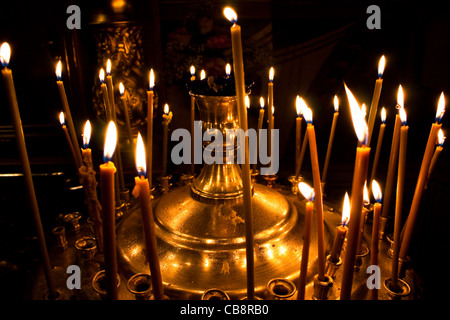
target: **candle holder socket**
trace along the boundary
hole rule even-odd
[[[141,273],[137,273],[130,278],[127,283],[127,287],[128,291],[134,295],[136,300],[150,300],[152,293],[152,286],[151,277],[149,274]]]
[[[188,173],[183,173],[182,175],[181,173],[180,180],[181,186],[184,186],[191,185],[196,175]]]
[[[108,300],[108,296],[106,280],[106,274],[105,270],[100,270],[102,271],[97,272],[92,279],[91,284],[93,290],[99,295],[101,300]],[[120,277],[117,273],[117,287],[121,286],[120,285]]]
[[[160,176],[161,186],[161,190],[164,195],[168,194],[169,192],[169,190],[172,185],[170,182],[170,180],[172,177],[171,175],[167,175],[165,176]]]
[[[411,293],[411,289],[409,285],[404,280],[400,279],[398,279],[398,290],[393,291],[392,287],[391,278],[387,278],[384,282],[384,287],[387,291],[388,297],[391,300],[401,300],[407,296]]]
[[[260,173],[261,172],[257,169],[252,169],[250,173],[251,175],[251,180],[252,184],[256,183],[256,179],[257,177]]]
[[[391,234],[386,236],[386,239],[390,245],[388,251],[387,249],[387,253],[386,253],[388,257],[392,259],[393,257],[393,247],[394,245],[393,234]]]
[[[288,181],[292,184],[291,191],[294,194],[292,195],[296,195],[300,192],[298,186],[299,182],[302,182],[303,180],[304,179],[300,176],[297,177],[294,175],[288,177]]]
[[[230,298],[226,292],[220,289],[216,288],[212,288],[204,292],[201,298],[201,300],[230,300]]]
[[[266,183],[267,187],[272,188],[274,187],[275,183],[275,182],[278,177],[277,175],[263,175],[263,177],[266,181]]]
[[[63,249],[67,249],[68,245],[68,244],[65,233],[65,228],[62,226],[57,226],[59,227],[55,227],[52,231],[52,234],[55,235],[58,247]]]
[[[379,237],[380,240],[384,239],[382,238],[384,237],[386,224],[388,219],[385,217],[381,217],[380,220]]]
[[[409,256],[405,259],[399,258],[399,276],[400,278],[404,278],[406,275],[406,271],[410,262],[410,260]]]
[[[338,261],[331,261],[331,255],[328,255],[326,261],[325,271],[326,275],[332,278],[333,280],[336,276],[337,272],[341,266],[343,262],[342,258],[340,256]]]
[[[129,207],[131,204],[131,199],[129,189],[125,188],[124,190],[120,191],[120,199],[124,201],[127,207]]]
[[[92,261],[97,251],[97,246],[96,239],[92,237],[81,237],[83,238],[77,240],[75,243],[75,247],[80,253],[81,257],[83,261]]]
[[[267,285],[267,289],[271,300],[289,300],[293,299],[295,294],[297,291],[296,285],[291,281],[287,279],[281,278],[276,278],[269,281]]]
[[[319,280],[319,276],[318,274],[314,276],[313,283],[314,292],[312,298],[314,300],[327,300],[328,293],[331,288],[333,284],[333,280],[330,276],[326,275],[325,276],[326,280],[324,281]]]
[[[368,255],[369,251],[369,249],[366,244],[363,243],[362,245],[361,252],[360,254],[356,254],[355,259],[354,271],[358,272],[360,270],[362,263],[362,258]]]
[[[65,214],[63,220],[69,225],[75,234],[79,233],[81,228],[79,222],[82,216],[80,212],[75,212],[71,213]]]

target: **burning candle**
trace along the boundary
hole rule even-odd
[[[99,72],[99,79],[101,83],[101,89],[103,97],[104,105],[105,105],[106,117],[107,122],[111,121],[112,119],[111,107],[109,99],[108,90],[107,86],[105,82],[105,72],[103,68],[101,68]]]
[[[190,112],[191,122],[190,120],[191,128],[191,174],[194,175],[195,171],[195,159],[194,154],[195,144],[195,140],[193,139],[194,135],[195,125],[195,100],[193,96],[190,96],[190,104],[191,102],[190,108]],[[190,80],[193,81],[196,79],[195,74],[195,67],[191,65],[190,70],[191,76]]]
[[[257,133],[258,137],[258,141],[257,148],[259,148],[260,132],[260,131],[262,128],[264,116],[264,105],[265,107],[264,98],[262,97],[260,97],[260,107],[258,121]],[[256,170],[257,165],[257,161],[256,161],[253,166],[253,170]]]
[[[43,260],[43,266],[44,274],[49,291],[49,298],[53,299],[57,298],[57,293],[55,287],[54,279],[51,273],[51,266],[47,248],[37,200],[28,156],[25,141],[20,115],[16,94],[12,72],[8,67],[9,62],[10,60],[11,52],[9,44],[5,42],[0,46],[0,61],[3,67],[2,74],[5,84],[14,130],[16,138],[19,155],[28,196],[29,197],[32,216],[38,239],[41,257]]]
[[[77,169],[80,167],[80,163],[78,163],[78,161],[74,147],[72,143],[72,141],[69,135],[69,133],[65,124],[65,121],[64,112],[60,112],[59,119],[65,136],[71,153],[76,167]]]
[[[336,227],[337,231],[336,233],[336,237],[334,241],[329,260],[334,263],[340,262],[339,261],[342,248],[348,229],[347,225],[350,217],[350,202],[349,197],[347,191],[345,194],[342,213],[341,224]]]
[[[368,211],[366,207],[370,205],[370,199],[368,190],[367,186],[367,182],[366,180],[364,184],[363,195],[363,205],[361,213],[360,228],[358,240],[357,251],[356,251],[358,255],[362,254],[363,245],[362,247],[364,236],[365,222]]]
[[[382,207],[381,202],[382,196],[381,189],[376,181],[377,180],[372,180],[372,191],[374,198],[375,202],[373,212],[372,238],[371,243],[371,265],[378,265],[379,243],[379,229],[381,209]],[[378,300],[378,291],[375,289],[371,289],[371,296],[372,300]]]
[[[104,164],[100,165],[101,198],[102,206],[103,227],[104,245],[104,255],[106,279],[106,284],[108,299],[113,300],[118,300],[117,279],[117,260],[116,253],[115,230],[115,175],[116,169],[114,164],[111,160],[114,153],[117,141],[117,133],[115,125],[113,121],[110,121],[108,127],[105,141],[104,152]]]
[[[57,64],[55,73],[57,78],[57,85],[60,96],[62,103],[68,128],[77,159],[77,165],[81,165],[82,161],[80,151],[79,145],[75,128],[73,122],[70,109],[67,98],[63,82],[61,79],[62,73],[62,65],[60,60]]]
[[[306,129],[308,137],[310,149],[311,163],[315,196],[315,205],[317,222],[318,244],[318,275],[320,281],[325,281],[325,258],[324,235],[323,207],[323,203],[321,186],[320,171],[317,150],[315,131],[312,121],[313,121],[312,112],[310,108],[306,107],[303,111],[304,118],[307,123],[307,127]]]
[[[307,275],[307,271],[309,255],[310,242],[310,238],[312,225],[312,217],[314,209],[314,205],[313,203],[315,194],[314,193],[314,189],[305,183],[301,182],[297,185],[300,191],[307,201],[305,205],[305,218],[303,240],[303,244],[301,260],[300,272],[298,288],[297,299],[300,300],[305,300],[305,291]]]
[[[149,89],[147,92],[147,153],[146,151],[147,157],[147,174],[149,182],[150,191],[152,187],[152,166],[153,144],[153,103],[155,79],[153,69],[150,69],[149,74]]]
[[[206,77],[206,73],[204,69],[202,69],[200,73],[200,80],[204,80]]]
[[[368,128],[358,103],[351,92],[344,83],[350,107],[354,128],[360,144],[356,151],[355,165],[352,184],[351,199],[351,209],[349,225],[348,238],[343,267],[343,274],[340,300],[349,300],[351,295],[351,290],[353,279],[353,274],[357,249],[361,216],[361,212],[363,207],[363,190],[366,179],[367,172],[370,154],[370,147],[367,148]]]
[[[440,122],[445,111],[445,98],[443,92],[442,92],[439,99],[437,111],[435,118],[436,122],[432,124],[421,166],[412,202],[409,214],[407,219],[403,236],[399,255],[401,260],[406,260],[409,247],[411,241],[415,223],[419,209],[421,199],[426,181],[429,168],[433,154],[437,137],[437,134],[442,125]]]
[[[89,145],[92,129],[89,119],[87,120],[84,127],[83,136],[83,147],[81,150],[84,165],[80,166],[78,171],[80,179],[80,182],[83,186],[87,204],[89,215],[94,225],[95,235],[99,252],[103,252],[103,236],[101,212],[102,208],[97,196],[97,188],[96,173],[93,168],[92,153]]]
[[[395,174],[397,167],[398,156],[400,137],[400,133],[401,123],[400,116],[401,115],[397,114],[395,120],[394,130],[391,147],[390,156],[387,175],[386,182],[381,219],[381,226],[380,224],[381,231],[380,236],[383,236],[386,222],[389,215],[390,204],[393,191]],[[401,85],[400,85],[398,90],[397,101],[402,100],[403,92]],[[397,104],[400,109],[402,105]]]
[[[229,78],[231,73],[231,65],[228,63],[227,62],[225,69],[226,78]]]
[[[405,168],[407,143],[408,127],[406,124],[406,113],[402,104],[398,103],[403,107],[400,109],[400,118],[402,123],[400,137],[400,143],[398,167],[397,182],[397,189],[395,213],[394,232],[394,238],[393,251],[391,275],[391,289],[396,292],[398,291],[398,261],[401,237],[402,215],[402,208],[404,188]]]
[[[151,198],[148,180],[145,178],[146,174],[146,168],[145,147],[141,136],[139,132],[137,139],[136,152],[136,167],[138,174],[135,178],[135,187],[132,193],[135,198],[139,198],[141,207],[142,220],[146,250],[151,274],[152,284],[152,290],[156,301],[164,299],[164,290],[162,282],[160,267],[155,230],[155,225]]]
[[[242,166],[243,196],[245,212],[246,264],[247,262],[247,300],[254,300],[254,258],[253,219],[251,197],[251,184],[250,175],[249,154],[248,135],[245,138],[245,153],[244,162]],[[241,33],[241,28],[237,23],[237,13],[231,8],[227,6],[224,10],[224,14],[229,21],[233,23],[230,29],[232,43],[233,65],[235,80],[236,98],[237,102],[239,123],[244,132],[247,132],[248,128],[247,116],[244,103],[245,91],[245,80],[243,60]]]
[[[274,127],[273,114],[272,107],[274,103],[273,92],[274,69],[272,66],[269,71],[268,93],[268,126],[269,130],[268,143],[268,153],[269,157],[271,155],[272,145],[272,134]]]
[[[324,166],[322,177],[323,184],[325,187],[326,180],[329,164],[333,142],[334,138],[337,121],[337,120],[339,113],[339,101],[336,95],[334,97],[334,109],[335,111],[333,117],[332,125],[329,138],[327,151]]]
[[[433,171],[439,156],[443,149],[443,145],[446,137],[445,137],[443,132],[442,129],[439,129],[438,133],[438,137],[436,146],[430,165],[428,172],[427,181],[428,181]]]
[[[164,107],[163,120],[163,176],[167,176],[167,156],[168,136],[168,126],[172,118],[172,113],[169,109],[169,105],[166,103]]]
[[[108,95],[111,111],[112,120],[116,123],[117,123],[116,118],[115,104],[114,93],[114,89],[111,72],[112,66],[111,60],[109,59],[107,60],[106,71],[106,84],[108,91],[109,97]]]
[[[300,153],[299,160],[298,164],[296,165],[295,174],[295,179],[298,179],[299,176],[306,151],[306,148],[308,144],[308,134],[305,134],[302,144]],[[300,97],[298,102],[303,113],[306,108],[308,108],[306,104],[302,98]]]
[[[128,140],[130,144],[133,142],[132,137],[131,127],[130,123],[128,107],[128,100],[126,96],[125,95],[125,88],[122,82],[120,82],[119,85],[119,92],[121,97],[124,113],[124,117],[126,125],[128,137]]]
[[[381,121],[378,138],[376,150],[372,167],[371,176],[372,181],[375,177],[376,179],[376,173],[377,169],[383,141],[384,134],[386,126],[386,109],[383,107],[381,111]]]
[[[297,115],[296,122],[296,141],[295,162],[295,169],[298,165],[300,156],[301,148],[301,135],[302,129],[301,131],[302,119],[302,113],[303,115],[302,105],[300,101],[300,98],[297,94],[296,101],[296,111]]]
[[[377,112],[379,100],[381,92],[383,80],[382,78],[385,66],[385,57],[384,55],[380,58],[378,68],[378,78],[376,81],[372,100],[371,107],[369,113],[369,118],[368,122],[369,130],[368,144],[366,145],[370,146],[373,129]]]

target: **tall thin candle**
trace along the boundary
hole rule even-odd
[[[335,111],[333,117],[332,125],[329,138],[326,156],[323,171],[322,178],[323,186],[325,186],[327,175],[330,160],[333,143],[339,112],[339,101],[336,95],[334,97],[334,109]]]
[[[381,122],[378,137],[377,145],[371,172],[371,178],[372,180],[376,178],[376,175],[378,166],[379,158],[381,153],[381,149],[383,141],[384,134],[386,126],[386,109],[383,107],[381,111]]]
[[[49,298],[54,299],[58,296],[55,288],[55,284],[53,276],[51,272],[51,266],[43,229],[33,181],[23,130],[14,84],[12,70],[8,68],[11,52],[9,44],[5,42],[0,46],[0,60],[3,67],[4,67],[1,72],[4,80],[9,103],[10,110],[20,159],[27,192],[29,198],[32,216],[35,229],[36,229],[40,252],[43,263],[44,274],[49,292]]]
[[[315,205],[317,224],[318,252],[318,277],[320,281],[325,281],[325,256],[324,233],[323,206],[322,189],[321,185],[320,172],[317,150],[315,131],[314,126],[312,123],[313,118],[311,109],[307,107],[303,110],[305,120],[308,124],[306,129],[308,137],[310,149],[311,163],[313,178],[315,197]]]
[[[147,150],[146,155],[147,153],[147,176],[149,181],[150,191],[152,188],[152,175],[153,171],[152,169],[153,147],[153,105],[154,93],[155,77],[153,69],[150,69],[149,74],[149,89],[147,92]]]
[[[117,277],[117,263],[116,248],[115,225],[115,178],[114,178],[116,170],[114,163],[111,161],[117,141],[117,133],[115,125],[113,121],[110,121],[108,127],[105,141],[104,154],[104,163],[100,165],[101,202],[102,203],[103,225],[104,247],[104,254],[106,281],[107,295],[109,300],[118,300]]]
[[[133,142],[132,136],[131,127],[129,116],[128,100],[126,95],[125,94],[125,88],[122,82],[120,82],[119,85],[119,92],[121,97],[123,109],[124,117],[126,125],[128,138],[129,144],[132,144]]]
[[[152,203],[148,181],[145,177],[146,170],[145,148],[140,132],[138,135],[136,149],[136,167],[139,175],[135,177],[135,187],[132,193],[134,197],[139,198],[141,207],[142,221],[145,243],[151,275],[152,285],[152,290],[155,300],[160,300],[164,299],[164,289],[162,281],[155,229],[155,225],[153,212]]]
[[[428,172],[427,179],[427,183],[436,165],[438,159],[443,149],[443,145],[446,137],[445,137],[443,132],[442,129],[439,129],[438,133],[438,137],[435,150],[432,158]]]
[[[194,135],[195,125],[195,100],[193,96],[190,96],[190,120],[191,137],[191,174],[194,175],[195,171],[195,160],[194,156],[195,140],[193,139]],[[193,81],[196,79],[195,74],[195,67],[191,65],[190,70],[191,76],[190,80]]]
[[[268,139],[268,155],[271,156],[272,144],[272,138],[273,140],[272,134],[274,127],[272,108],[274,104],[273,90],[274,70],[272,66],[269,71],[268,93],[268,124],[269,131],[268,129],[269,134]]]
[[[303,110],[302,105],[300,102],[300,98],[297,94],[296,101],[296,111],[297,115],[296,122],[296,138],[295,159],[295,167],[296,169],[299,163],[301,150],[301,146],[302,120]]]
[[[297,185],[300,191],[307,201],[305,205],[305,218],[303,236],[303,243],[301,260],[300,273],[298,286],[297,300],[305,300],[306,283],[308,267],[309,254],[310,242],[312,223],[312,217],[314,209],[314,189],[305,183],[301,182]]]
[[[167,103],[166,103],[164,107],[163,120],[163,152],[162,150],[163,156],[163,176],[167,176],[167,159],[168,139],[168,127],[170,122],[172,118],[172,113],[173,112],[169,111],[169,107]]]
[[[398,291],[398,263],[401,235],[402,218],[404,185],[407,144],[408,127],[406,124],[406,113],[403,107],[400,110],[400,116],[402,124],[401,128],[400,139],[399,159],[398,163],[397,186],[396,204],[395,211],[394,234],[393,252],[391,274],[391,289],[396,292]]]
[[[382,207],[381,202],[382,196],[381,189],[376,181],[377,180],[372,180],[372,191],[375,201],[373,212],[372,236],[371,243],[371,251],[370,249],[371,257],[371,265],[378,265],[379,243],[379,229],[381,209]],[[378,300],[378,290],[375,288],[371,290],[371,300]]]
[[[445,111],[445,98],[443,93],[440,94],[436,116],[436,122],[432,124],[421,166],[409,214],[406,222],[404,234],[403,236],[399,255],[401,260],[406,260],[409,247],[414,229],[415,224],[419,210],[421,199],[426,181],[427,175],[435,146],[438,132],[442,125],[440,122]]]
[[[370,149],[367,145],[368,128],[360,108],[356,100],[348,87],[344,84],[350,107],[354,128],[360,144],[356,151],[356,155],[351,194],[351,209],[349,225],[348,238],[343,267],[343,274],[340,300],[349,300],[351,296],[351,291],[353,279],[353,274],[360,229],[361,212],[363,207],[363,190],[366,179],[370,154]]]
[[[80,165],[78,162],[78,161],[74,147],[72,143],[72,141],[69,135],[69,134],[66,124],[65,126],[65,121],[64,112],[60,112],[59,119],[68,145],[75,165],[77,169],[77,171],[80,166]]]
[[[56,69],[57,85],[60,96],[62,103],[67,125],[70,135],[75,151],[78,165],[82,164],[80,149],[76,132],[73,122],[71,113],[63,82],[61,79],[62,73],[62,65],[60,60],[57,64]]]
[[[110,104],[108,90],[107,86],[105,82],[105,72],[103,68],[101,68],[99,72],[99,79],[101,83],[101,89],[104,103],[105,107],[106,117],[106,121],[108,122],[112,120],[111,106]]]
[[[243,193],[245,212],[246,257],[247,271],[247,300],[254,300],[254,255],[253,222],[253,218],[251,196],[251,185],[250,174],[249,153],[248,136],[246,136],[245,143],[245,152],[244,163],[242,167]],[[236,96],[238,110],[239,124],[245,133],[248,129],[247,114],[244,101],[245,93],[245,80],[243,58],[241,34],[241,28],[237,23],[237,14],[231,7],[225,7],[224,14],[228,20],[234,24],[230,28],[232,43],[232,50],[234,67]]]
[[[348,231],[348,227],[347,226],[349,221],[350,215],[350,200],[347,192],[346,191],[344,198],[343,210],[342,211],[341,225],[336,227],[336,235],[330,255],[329,261],[336,263],[339,261],[342,248],[346,235]]]
[[[374,125],[378,107],[379,100],[381,92],[383,80],[382,77],[384,72],[385,64],[385,57],[384,55],[380,58],[378,68],[378,78],[376,81],[370,109],[369,114],[368,126],[369,128],[368,146],[370,146],[372,135]]]
[[[260,132],[261,132],[264,116],[264,98],[262,97],[260,97],[260,110],[259,112],[257,132],[258,140],[257,148],[259,148]],[[257,161],[256,161],[253,166],[253,170],[256,170],[257,166]]]

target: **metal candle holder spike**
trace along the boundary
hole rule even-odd
[[[162,176],[160,177],[161,185],[161,190],[163,194],[163,195],[167,195],[169,193],[170,185],[171,187],[170,180],[173,177],[170,175],[165,175],[167,176]]]

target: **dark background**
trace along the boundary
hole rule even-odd
[[[132,20],[142,25],[146,70],[153,67],[159,76],[156,88],[159,108],[155,112],[155,119],[161,116],[161,106],[168,101],[174,113],[171,129],[189,128],[189,97],[185,88],[190,64],[195,63],[198,69],[205,68],[209,74],[220,74],[224,64],[231,61],[228,23],[222,13],[224,5],[232,5],[238,14],[243,33],[246,76],[255,81],[249,114],[249,127],[255,127],[259,111],[259,96],[267,94],[267,79],[269,66],[275,66],[274,96],[275,112],[275,128],[280,128],[280,166],[278,183],[287,184],[287,178],[294,170],[295,116],[295,95],[302,95],[313,111],[321,167],[324,161],[333,113],[332,98],[336,94],[340,97],[341,106],[327,183],[327,201],[341,203],[346,190],[350,192],[356,143],[343,86],[344,80],[360,102],[370,106],[380,55],[385,54],[387,62],[379,107],[385,106],[388,112],[387,125],[377,178],[383,189],[390,149],[398,85],[402,84],[405,94],[405,107],[408,116],[409,134],[403,217],[407,217],[430,127],[433,122],[440,92],[449,92],[448,72],[450,68],[450,24],[443,6],[406,1],[367,2],[363,1],[294,1],[276,0],[220,1],[127,1],[124,12],[114,13],[110,7],[122,1],[26,1],[16,0],[3,2],[0,14],[0,42],[8,41],[13,51],[9,67],[13,70],[16,89],[44,230],[50,241],[52,229],[63,214],[75,210],[85,212],[82,194],[69,190],[67,180],[75,176],[72,160],[58,120],[61,105],[55,82],[55,62],[61,57],[65,65],[63,76],[75,124],[79,134],[87,117],[93,122],[94,131],[91,144],[96,167],[102,162],[104,120],[97,118],[92,108],[94,80],[98,72],[97,55],[91,22],[102,13],[114,21]],[[7,298],[25,299],[40,257],[22,177],[17,175],[21,170],[4,87],[0,85],[0,271],[1,295]],[[444,149],[424,195],[410,252],[413,265],[423,282],[423,299],[435,298],[437,291],[435,276],[443,267],[443,258],[450,248],[446,234],[450,224],[448,206],[450,189],[447,145]],[[75,3],[81,8],[82,30],[67,30],[66,25],[66,7]],[[162,169],[160,156],[162,133],[159,120],[155,120],[154,177],[159,176]],[[366,27],[367,7],[375,3],[381,8],[381,30],[371,30]],[[133,151],[125,148],[123,152],[125,179],[131,189],[135,173]],[[188,168],[169,164],[169,170],[176,176]],[[377,116],[372,142],[373,152],[377,140],[379,121]],[[311,182],[309,161],[305,161],[302,172]],[[187,50],[174,50],[180,42],[186,44]],[[442,120],[444,130],[448,129],[448,114]],[[392,230],[393,221],[389,221],[388,230]],[[196,54],[206,44],[207,50]],[[148,84],[144,80],[141,85],[145,89]]]

